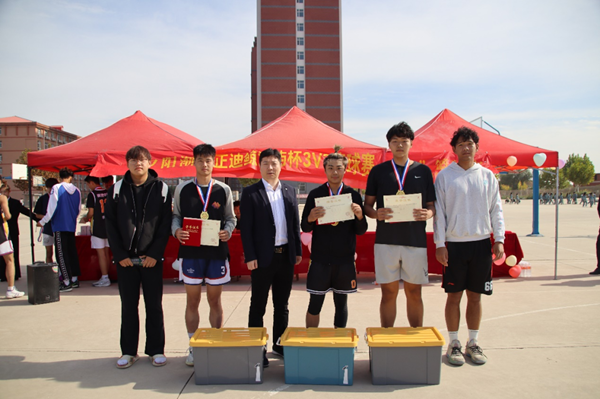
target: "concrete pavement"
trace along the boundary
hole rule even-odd
[[[167,366],[153,368],[145,355],[131,369],[119,370],[114,366],[119,354],[120,302],[116,285],[106,288],[93,288],[90,282],[83,282],[81,288],[62,295],[60,302],[31,306],[25,298],[13,300],[0,299],[0,398],[119,398],[188,397],[199,393],[216,394],[223,398],[293,398],[305,393],[328,397],[386,397],[423,398],[460,395],[465,398],[524,396],[535,398],[557,397],[596,398],[600,392],[597,367],[600,353],[600,277],[587,274],[596,267],[595,246],[599,223],[596,210],[573,205],[560,206],[558,279],[554,280],[554,206],[541,206],[540,231],[545,237],[531,238],[531,200],[518,205],[505,205],[506,228],[518,234],[527,260],[532,264],[532,278],[502,278],[494,280],[494,295],[484,298],[480,343],[489,359],[485,366],[476,366],[468,362],[460,368],[442,364],[440,386],[376,386],[371,384],[367,345],[362,338],[367,327],[378,326],[379,287],[373,284],[374,276],[366,273],[359,276],[359,292],[349,296],[349,327],[356,328],[361,338],[355,358],[354,386],[287,385],[284,380],[283,361],[270,355],[271,365],[264,373],[264,384],[195,386],[192,369],[184,365],[187,337],[183,320],[185,297],[183,286],[166,279],[164,300]],[[246,327],[250,296],[250,278],[244,277],[224,287],[223,302],[226,327]],[[430,283],[424,287],[425,325],[437,327],[447,340],[444,318],[445,295],[440,287],[441,276],[430,276]],[[294,283],[290,301],[290,326],[303,326],[309,295],[305,292],[306,275]],[[27,221],[21,216],[21,260],[23,276],[30,261]],[[332,327],[333,313],[332,297],[328,294],[321,318],[321,327]],[[404,308],[406,302],[400,294],[396,326],[407,326]],[[201,326],[207,327],[208,307],[204,299],[201,304]],[[272,322],[270,306],[264,319],[270,335]],[[465,344],[468,329],[462,323],[460,337]],[[144,345],[144,328],[141,322],[140,354]],[[27,290],[24,277],[16,283],[19,289]],[[37,259],[43,259],[43,247],[36,246]],[[143,304],[139,311],[144,320]],[[409,358],[397,362],[410,362]]]

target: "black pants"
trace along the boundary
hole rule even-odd
[[[55,248],[55,253],[56,259],[63,277],[63,281],[70,282],[72,276],[80,276],[80,268],[76,245],[75,232],[57,231],[54,232]]]
[[[163,311],[162,305],[163,287],[163,265],[161,261],[157,261],[156,265],[150,269],[139,266],[124,267],[117,265],[118,286],[121,299],[121,323],[120,342],[122,354],[133,356],[137,355],[139,339],[139,314],[140,284],[143,291],[146,314],[146,339],[145,354],[152,356],[158,354],[164,354],[165,338]]]
[[[597,264],[597,267],[600,268],[600,230],[597,238],[596,247]]]
[[[248,327],[263,327],[263,317],[265,313],[270,289],[272,285],[274,314],[273,315],[273,348],[282,354],[282,347],[276,343],[288,326],[289,311],[288,310],[288,302],[292,286],[294,270],[294,266],[289,263],[288,254],[286,252],[279,254],[275,253],[272,263],[267,267],[262,267],[252,270],[251,275],[251,287],[252,291]]]

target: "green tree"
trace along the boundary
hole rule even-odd
[[[544,168],[540,174],[539,180],[539,184],[540,188],[549,189],[556,189],[556,176],[554,168]],[[559,188],[562,189],[568,188],[570,185],[569,180],[565,177],[564,168],[559,170]]]
[[[31,176],[43,176],[44,181],[49,178],[53,177],[58,179],[58,173],[55,172],[43,171],[35,168],[31,170]],[[29,182],[25,180],[13,180],[14,185],[20,190],[24,192],[29,192]],[[18,159],[14,162],[18,164],[23,164],[27,165],[27,154],[33,150],[28,149],[24,149]],[[34,190],[39,190],[39,189],[34,187]]]
[[[260,181],[260,179],[246,178],[239,178],[240,183],[244,188],[256,183],[259,181]]]
[[[515,190],[519,189],[519,183],[525,183],[529,181],[532,176],[531,172],[527,169],[524,170],[517,173],[501,174],[499,181],[501,185],[509,186],[511,190]]]
[[[582,157],[577,154],[571,154],[568,159],[563,169],[565,177],[575,185],[578,192],[580,186],[589,184],[593,181],[595,173],[594,165],[585,153],[583,157]]]

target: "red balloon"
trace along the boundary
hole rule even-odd
[[[511,277],[516,278],[521,274],[521,266],[517,265],[513,267],[512,266],[509,270],[509,273]]]
[[[501,258],[498,259],[493,261],[493,263],[497,265],[501,265],[505,262],[506,256],[506,254],[504,253]]]

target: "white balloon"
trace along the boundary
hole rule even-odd
[[[510,266],[511,267],[515,266],[517,262],[517,258],[513,255],[511,255],[507,257],[505,261],[506,265]]]
[[[514,156],[509,156],[507,159],[507,163],[509,166],[513,166],[516,165],[517,161],[517,158]]]
[[[539,167],[541,167],[545,162],[547,157],[545,153],[538,153],[533,156],[534,163]]]

